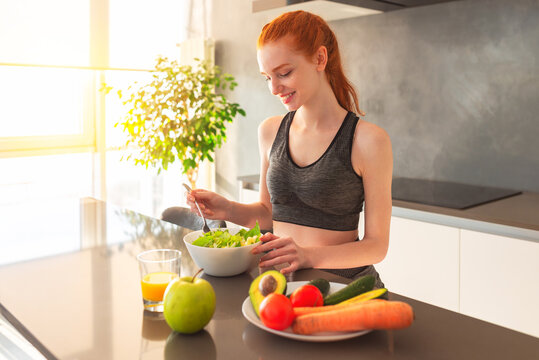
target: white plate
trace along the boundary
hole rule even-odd
[[[326,342],[343,340],[363,335],[372,331],[373,330],[365,330],[354,332],[326,332],[309,335],[302,335],[293,333],[290,327],[282,331],[272,329],[265,326],[257,316],[254,310],[249,297],[247,297],[242,304],[242,312],[245,318],[254,325],[264,330],[277,335],[298,340],[314,342]],[[300,286],[308,283],[308,281],[299,281],[295,282],[287,282],[287,294],[292,292]],[[330,293],[335,292],[346,286],[345,284],[330,282]]]

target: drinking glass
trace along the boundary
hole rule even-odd
[[[142,296],[145,311],[158,312],[163,312],[163,295],[170,281],[180,276],[181,260],[181,251],[173,249],[156,249],[143,252],[137,255],[140,272]]]

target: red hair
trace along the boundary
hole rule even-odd
[[[328,58],[325,70],[326,75],[332,89],[340,105],[348,111],[353,111],[361,115],[365,114],[359,109],[357,94],[352,84],[346,77],[343,71],[337,39],[327,23],[321,17],[311,13],[299,10],[285,13],[276,18],[264,26],[258,39],[257,48],[259,49],[269,42],[275,41],[287,36],[291,36],[294,40],[296,49],[301,52],[307,57],[313,57],[321,46],[325,46],[327,50]]]

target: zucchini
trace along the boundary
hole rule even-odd
[[[366,275],[351,282],[347,286],[340,290],[332,294],[330,294],[324,298],[324,305],[334,305],[371,290],[374,288],[375,281],[375,277],[372,275]]]
[[[310,280],[308,284],[313,285],[319,289],[322,294],[323,297],[326,297],[328,295],[330,287],[330,284],[328,280],[321,278],[318,279]]]

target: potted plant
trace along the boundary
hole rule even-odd
[[[182,172],[187,175],[188,180],[194,189],[196,182],[200,163],[206,159],[213,163],[214,152],[226,139],[226,123],[232,122],[237,114],[245,116],[245,112],[237,103],[229,102],[224,94],[218,90],[233,90],[237,85],[233,76],[222,72],[219,67],[197,59],[195,66],[179,65],[177,61],[158,56],[150,83],[140,84],[136,82],[127,88],[127,92],[117,91],[126,109],[126,114],[116,125],[122,126],[127,136],[125,146],[128,151],[127,160],[131,160],[138,165],[151,166],[158,169],[158,174],[176,161],[180,161],[182,165]]]

